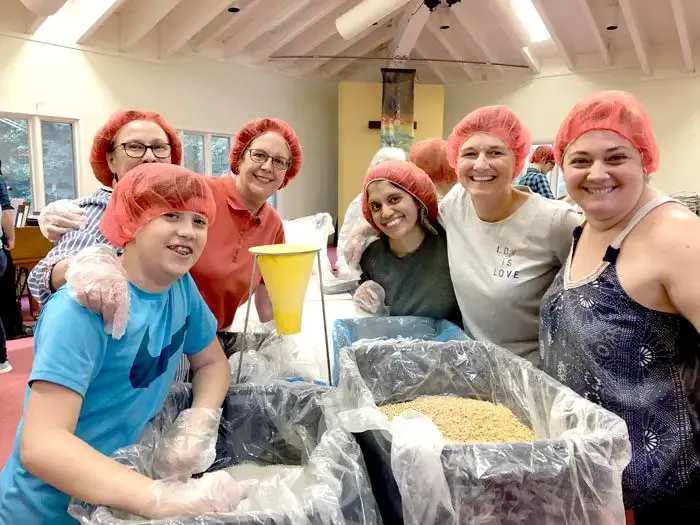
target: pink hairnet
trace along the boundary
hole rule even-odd
[[[515,165],[513,178],[520,174],[531,149],[531,134],[519,118],[507,106],[498,105],[481,107],[465,116],[454,128],[448,138],[447,153],[448,162],[456,169],[459,150],[466,140],[476,133],[486,133],[496,136],[504,142],[512,152],[515,158]]]
[[[605,130],[614,132],[631,142],[641,155],[644,172],[648,175],[658,169],[660,152],[653,134],[651,120],[641,104],[632,94],[622,91],[604,91],[587,96],[575,105],[566,117],[560,127],[555,140],[554,151],[556,162],[561,165],[564,154],[569,145],[584,133],[594,130]]]
[[[115,246],[122,247],[132,240],[140,229],[155,218],[169,212],[191,212],[200,214],[207,218],[210,227],[215,218],[216,210],[215,200],[205,178],[183,167],[161,163],[144,163],[132,169],[115,185],[112,196],[100,221],[100,230],[108,241]]]
[[[447,159],[447,141],[437,138],[433,139],[426,139],[418,142],[410,149],[409,156],[410,161],[422,169],[431,179],[435,183],[448,183],[457,181],[457,175],[455,170],[449,163]]]
[[[171,148],[171,160],[173,164],[182,164],[182,144],[174,128],[167,123],[159,113],[151,111],[129,110],[123,110],[115,113],[109,119],[97,132],[93,140],[93,144],[89,159],[95,176],[104,186],[111,186],[114,176],[109,167],[107,160],[107,153],[111,150],[114,138],[121,128],[132,121],[148,121],[153,122],[161,127],[168,138]]]
[[[239,173],[238,169],[242,156],[252,141],[259,136],[267,132],[274,132],[280,134],[286,141],[291,153],[291,161],[281,188],[283,188],[294,178],[298,175],[302,165],[302,149],[299,141],[292,127],[283,120],[275,118],[259,118],[246,123],[243,127],[238,130],[234,138],[234,143],[229,156],[229,167],[233,173]]]
[[[554,158],[553,147],[546,145],[540,145],[535,149],[530,158],[530,163],[535,163],[542,164],[550,162],[554,163]]]
[[[392,161],[383,162],[368,170],[363,181],[362,208],[365,219],[376,229],[377,227],[370,212],[367,193],[368,186],[373,182],[381,180],[391,182],[413,196],[423,207],[426,211],[428,220],[432,223],[437,222],[438,212],[438,199],[435,187],[429,176],[419,167],[408,161]]]

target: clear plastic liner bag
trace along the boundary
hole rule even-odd
[[[361,194],[354,198],[347,207],[338,238],[338,244],[336,268],[339,276],[356,280],[360,280],[360,272],[355,268],[351,268],[348,262],[345,258],[345,251],[353,229],[359,222],[364,221],[362,210]],[[365,247],[378,237],[375,235],[366,240]]]
[[[309,244],[318,245],[321,249],[322,278],[327,282],[335,278],[328,256],[327,251],[328,241],[329,237],[335,233],[335,229],[333,219],[329,213],[319,213],[311,216],[307,216],[292,220],[287,220],[283,221],[286,243],[291,244]],[[312,276],[318,276],[319,272],[318,261],[315,259],[312,271]]]
[[[351,434],[340,428],[327,429],[322,401],[329,388],[296,383],[276,382],[264,386],[238,385],[231,387],[224,403],[216,449],[216,459],[207,472],[226,472],[245,487],[245,496],[234,512],[157,520],[151,520],[125,515],[116,510],[73,500],[68,511],[83,525],[313,525],[381,525],[361,451]],[[154,448],[159,438],[192,402],[191,385],[179,383],[174,386],[167,398],[163,409],[147,427],[138,444],[118,450],[113,456],[116,460],[153,479]],[[267,468],[278,470],[262,475],[250,474],[257,471],[265,473]]]
[[[383,341],[358,344],[341,352],[340,385],[327,402],[331,425],[338,424],[354,434],[362,446],[377,500],[386,524],[401,517],[405,523],[438,524],[464,523],[488,525],[605,525],[625,523],[620,477],[630,458],[631,448],[625,423],[621,418],[579,396],[527,362],[504,349],[485,343],[469,340],[444,343],[421,341]],[[377,406],[437,395],[449,395],[501,403],[536,433],[535,442],[443,444],[441,435],[432,433],[424,421],[407,411],[390,423]],[[376,481],[392,477],[396,485]],[[431,480],[421,489],[420,479]]]
[[[338,384],[340,371],[340,349],[368,340],[383,340],[392,339],[438,341],[443,342],[454,340],[465,340],[470,338],[466,332],[450,321],[416,316],[396,316],[392,317],[376,317],[349,319],[340,319],[335,321],[333,331],[333,385]]]

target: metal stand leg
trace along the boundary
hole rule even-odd
[[[321,251],[317,252],[318,268],[319,280],[321,299],[324,334],[324,339],[326,351],[328,378],[328,385],[332,387],[332,377],[330,355],[326,315],[325,302],[323,287],[322,267],[321,258]]]
[[[247,334],[250,312],[252,304],[255,278],[255,274],[257,266],[258,256],[255,254],[254,261],[249,288],[249,295],[248,297],[246,314],[244,323],[243,338],[243,344],[240,352],[236,383],[240,383],[242,369],[243,355],[247,348]]]

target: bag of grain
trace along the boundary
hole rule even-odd
[[[350,433],[340,428],[327,429],[322,400],[329,388],[297,383],[275,382],[263,386],[244,384],[231,387],[224,403],[216,450],[216,459],[208,472],[225,470],[246,487],[246,497],[233,513],[161,520],[150,520],[121,514],[112,509],[73,500],[68,511],[83,525],[312,525],[381,525],[360,448]],[[170,392],[163,409],[147,428],[138,444],[120,450],[113,456],[116,460],[152,478],[153,454],[158,437],[166,431],[181,411],[192,405],[192,385],[179,383]]]
[[[476,341],[433,342],[385,340],[354,345],[341,353],[340,386],[327,402],[334,423],[355,434],[363,449],[375,495],[385,523],[431,524],[528,525],[607,525],[625,522],[620,477],[631,456],[626,425],[620,418],[574,393],[524,360],[503,349]],[[510,417],[534,431],[534,441],[515,436],[515,442],[494,442],[483,422],[493,417]],[[483,405],[489,414],[479,415],[483,409],[444,397],[442,405],[422,396],[449,396],[495,403],[508,409],[503,416],[493,415],[497,407]],[[378,407],[412,400],[418,400],[415,407],[390,421]],[[461,440],[478,442],[448,442],[444,435],[451,434]],[[476,431],[466,438],[465,429]]]

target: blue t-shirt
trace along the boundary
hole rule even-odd
[[[103,454],[110,455],[117,449],[137,442],[147,424],[160,410],[173,381],[181,354],[193,355],[206,348],[216,337],[217,321],[203,300],[190,275],[186,274],[164,292],[155,294],[147,293],[130,284],[130,315],[125,335],[119,341],[105,335],[103,318],[82,307],[70,297],[64,287],[51,298],[42,312],[35,333],[34,361],[28,384],[39,380],[61,385],[80,394],[83,400],[75,435]],[[0,525],[43,523],[58,525],[77,523],[66,513],[70,497],[28,473],[21,465],[19,452],[23,425],[23,419],[18,428],[14,449],[0,476]]]

